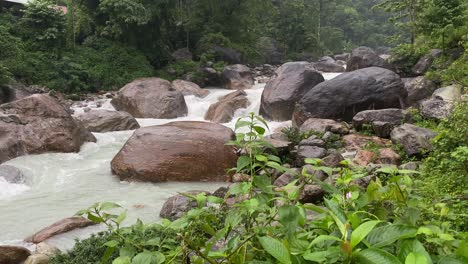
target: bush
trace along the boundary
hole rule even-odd
[[[438,202],[443,201],[449,203],[454,208],[457,213],[462,214],[457,223],[460,227],[464,227],[468,226],[468,218],[466,211],[468,192],[467,193],[468,185],[466,179],[468,172],[468,103],[464,102],[459,105],[449,120],[443,122],[438,126],[439,133],[433,143],[434,147],[433,151],[425,161],[422,170],[422,177],[424,184],[424,189],[425,197],[430,197],[432,202]]]
[[[412,68],[418,61],[422,56],[426,55],[429,49],[424,46],[419,47],[409,44],[402,44],[395,47],[392,51],[392,63],[396,66],[398,73],[401,73],[405,75],[411,75]]]

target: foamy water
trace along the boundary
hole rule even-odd
[[[127,224],[134,223],[137,218],[142,219],[145,223],[159,220],[159,211],[167,198],[177,193],[192,190],[202,190],[213,191],[226,183],[134,183],[122,182],[111,173],[110,162],[134,131],[119,131],[121,132],[94,133],[97,139],[97,143],[85,143],[79,153],[51,153],[18,157],[5,163],[19,168],[26,176],[26,184],[11,184],[0,178],[0,244],[11,244],[32,247],[32,245],[23,242],[24,238],[59,220],[73,215],[78,211],[100,201],[109,201],[116,202],[129,210]],[[188,108],[188,116],[174,119],[137,119],[142,127],[163,124],[170,122],[187,120],[196,121],[204,121],[204,116],[210,105],[217,102],[218,98],[234,91],[223,89],[210,89],[210,94],[204,98],[199,98],[192,96],[185,97]],[[50,244],[55,245],[62,249],[70,248],[73,244],[75,238],[85,238],[91,233],[102,230],[102,226],[93,226],[57,236],[49,240]],[[257,84],[252,89],[246,90],[250,104],[249,108],[237,110],[234,120],[224,125],[233,129],[236,119],[251,112],[258,114],[260,106],[260,100],[265,84]],[[102,105],[99,109],[94,102],[87,103],[89,108],[98,109],[114,110],[109,100],[101,100]],[[284,122],[269,122],[270,133],[281,127],[289,126],[291,121]],[[325,73],[324,78],[329,79],[333,78],[340,73]],[[75,115],[83,112],[82,107],[74,107]]]

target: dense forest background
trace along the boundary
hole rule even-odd
[[[0,81],[4,83],[13,79],[29,85],[33,84],[42,85],[68,93],[115,89],[136,78],[155,75],[167,78],[177,78],[188,73],[193,73],[192,79],[200,78],[197,68],[210,61],[221,67],[225,63],[276,64],[293,60],[313,60],[322,55],[341,53],[358,46],[368,46],[374,48],[399,46],[399,52],[411,61],[431,48],[458,49],[458,54],[463,54],[463,42],[466,38],[467,27],[466,5],[460,0],[329,0],[290,0],[286,1],[268,0],[86,0],[72,1],[34,0],[24,8],[2,8],[0,16]],[[176,62],[172,53],[182,48],[188,48],[193,55],[192,59]],[[68,12],[63,12],[57,5],[66,6]]]

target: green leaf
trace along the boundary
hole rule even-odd
[[[253,129],[260,135],[264,135],[266,130],[266,129],[260,126],[253,126]]]
[[[268,161],[266,164],[266,166],[273,168],[279,171],[280,172],[284,172],[285,170],[285,168],[278,163],[273,161]]]
[[[269,237],[259,237],[259,239],[260,243],[265,250],[282,264],[292,264],[290,256],[289,251],[279,240]]]
[[[152,264],[152,254],[149,252],[144,252],[137,254],[132,260],[132,264]]]
[[[124,220],[126,219],[127,214],[127,210],[124,211],[119,215],[115,221],[119,224]]]
[[[116,247],[119,243],[119,242],[115,240],[111,240],[107,242],[104,244],[104,245],[108,247]]]
[[[332,241],[341,242],[341,239],[337,237],[328,235],[321,235],[316,238],[310,243],[311,246],[319,244],[326,241]]]
[[[238,128],[249,126],[251,123],[247,121],[243,121],[239,119],[236,123],[235,126],[235,130],[240,129]]]
[[[100,210],[104,211],[107,210],[116,208],[120,208],[122,207],[118,204],[111,202],[103,202],[100,206]]]
[[[408,255],[412,253],[418,253],[423,255],[426,259],[427,263],[432,264],[432,261],[430,256],[424,247],[423,244],[416,239],[405,239],[401,244],[399,248],[400,248],[398,256],[401,261],[405,261]]]
[[[415,237],[417,233],[417,229],[413,227],[404,225],[391,224],[373,229],[371,233],[367,237],[367,242],[374,247],[383,247],[391,244],[398,240],[403,239]]]
[[[304,255],[303,256],[304,259],[307,260],[316,262],[321,263],[325,262],[327,260],[326,257],[327,257],[329,253],[326,251],[317,251],[309,253],[308,253]]]
[[[405,264],[428,264],[426,257],[423,254],[415,252],[412,252],[407,256],[405,260]]]
[[[126,256],[123,256],[119,257],[112,262],[112,264],[131,264],[131,261],[130,257]]]
[[[249,157],[247,156],[240,156],[237,161],[237,172],[239,172],[245,168],[250,165],[251,161]]]
[[[438,262],[438,264],[464,264],[468,263],[468,258],[463,257],[463,256],[450,255],[448,256],[442,257]]]
[[[153,258],[156,264],[161,264],[165,262],[166,260],[166,258],[162,253],[158,252],[153,252]]]
[[[258,161],[267,162],[268,160],[268,158],[266,156],[262,155],[255,155],[255,157]]]
[[[373,221],[369,221],[361,224],[352,232],[351,237],[351,249],[352,249],[360,243],[375,227],[375,226],[381,222],[382,221],[374,220]]]
[[[96,223],[101,223],[105,221],[101,218],[96,216],[91,213],[88,213],[87,218],[92,221]]]
[[[354,263],[365,264],[401,264],[397,257],[383,250],[374,248],[370,248],[359,252],[356,252],[354,255],[357,261]]]

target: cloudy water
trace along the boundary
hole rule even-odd
[[[0,244],[12,244],[30,246],[22,242],[24,238],[59,220],[73,215],[78,211],[100,201],[112,201],[120,204],[129,211],[127,224],[134,223],[138,217],[145,222],[158,221],[160,209],[167,198],[177,193],[192,190],[202,190],[213,191],[226,183],[134,183],[122,182],[111,173],[110,162],[134,131],[120,131],[122,132],[94,133],[97,139],[97,143],[87,143],[83,145],[79,153],[52,153],[19,157],[4,163],[16,167],[22,170],[26,177],[26,184],[10,184],[0,177]],[[137,119],[141,126],[158,125],[175,121],[189,120],[204,121],[204,116],[210,105],[216,102],[218,98],[233,91],[224,89],[210,89],[210,94],[204,98],[199,98],[192,96],[185,97],[188,108],[188,116],[175,119]],[[103,227],[95,226],[77,230],[52,238],[48,242],[62,249],[70,248],[73,244],[75,238],[84,238]],[[237,110],[234,121],[224,125],[233,128],[236,118],[251,112],[258,113],[264,84],[258,84],[252,89],[246,90],[250,104],[249,108]],[[270,122],[270,131],[290,125],[289,122]],[[113,110],[108,99],[100,109]],[[326,73],[324,78],[331,79],[338,74]],[[74,109],[76,113],[80,113],[83,109]]]

